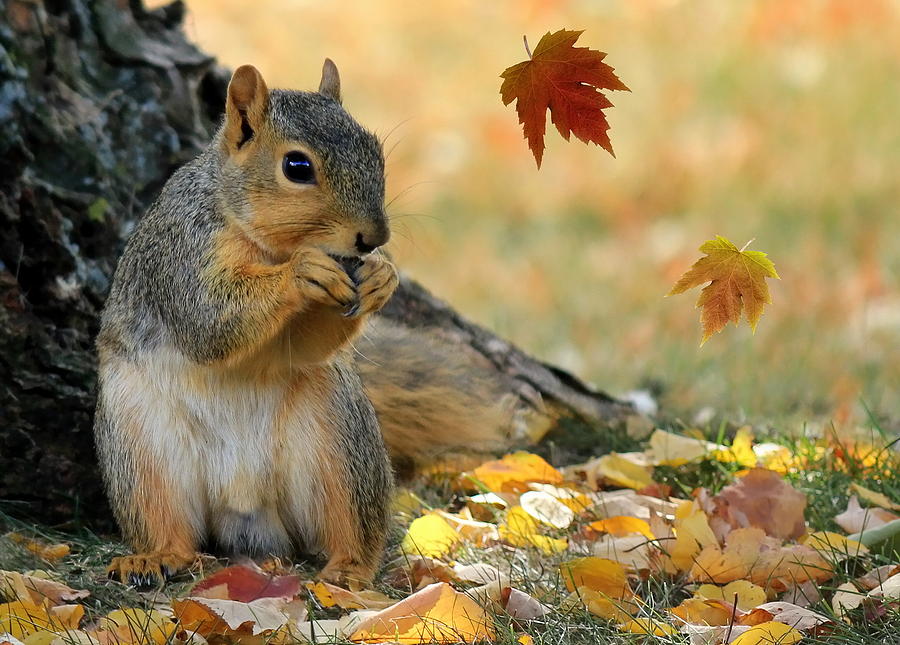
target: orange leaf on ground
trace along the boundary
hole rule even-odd
[[[609,125],[603,110],[613,105],[600,90],[628,90],[609,65],[603,62],[605,53],[574,45],[583,31],[560,30],[543,36],[528,60],[509,67],[500,75],[504,79],[500,92],[504,106],[516,99],[516,109],[525,137],[539,167],[542,161],[546,123],[546,110],[550,110],[551,120],[563,138],[568,141],[571,133],[584,142],[595,143],[614,155],[608,135]]]
[[[505,455],[502,459],[485,462],[473,470],[470,477],[474,484],[480,484],[489,490],[498,493],[506,491],[523,491],[528,489],[528,482],[538,482],[555,484],[563,482],[563,477],[561,473],[539,456],[523,451]]]
[[[592,522],[588,526],[591,530],[608,533],[614,536],[620,537],[635,534],[639,534],[644,536],[649,540],[656,539],[651,531],[649,525],[646,521],[639,518],[627,516],[614,516],[608,518]]]
[[[464,594],[456,591],[447,583],[436,583],[421,590],[392,606],[363,619],[349,639],[355,642],[381,642],[386,641],[404,644],[473,642],[479,640],[492,640],[495,636],[492,622],[486,611],[473,600]]]
[[[796,539],[806,532],[804,513],[807,501],[805,496],[784,481],[777,472],[761,468],[753,468],[735,483],[725,487],[719,494],[712,498],[716,508],[716,515],[722,518],[734,528],[757,527],[764,530],[768,535],[783,539]]]
[[[748,323],[754,332],[766,304],[772,303],[765,278],[779,278],[773,264],[763,252],[740,250],[724,237],[718,236],[713,240],[708,240],[698,249],[707,255],[696,261],[692,266],[678,281],[667,295],[676,295],[694,287],[709,283],[701,292],[696,306],[701,309],[701,321],[704,329],[701,346],[714,334],[722,330],[728,322],[738,324],[743,309]]]

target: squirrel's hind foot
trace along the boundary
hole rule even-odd
[[[155,588],[161,586],[179,571],[185,569],[193,562],[193,558],[169,552],[148,552],[113,558],[107,569],[108,578],[131,585],[140,590]]]
[[[344,562],[329,562],[321,572],[316,577],[320,580],[355,591],[358,591],[371,585],[372,580],[374,577],[374,572],[370,567],[366,567],[362,565]]]

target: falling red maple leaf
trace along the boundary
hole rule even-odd
[[[543,157],[546,122],[546,109],[550,110],[551,120],[563,138],[568,141],[571,133],[586,143],[592,142],[602,147],[615,157],[608,134],[609,126],[603,110],[614,106],[600,90],[630,90],[615,74],[613,68],[604,62],[605,53],[573,45],[584,31],[560,30],[543,36],[528,60],[509,67],[500,75],[504,79],[500,91],[504,106],[516,99],[516,110],[526,138],[539,168]]]

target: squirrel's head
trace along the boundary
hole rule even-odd
[[[276,256],[286,256],[299,247],[318,247],[333,255],[356,256],[369,252],[387,242],[390,234],[384,207],[384,156],[379,140],[354,120],[342,106],[339,73],[334,63],[326,58],[318,92],[269,90],[256,67],[245,65],[235,70],[228,88],[224,123],[217,139],[223,159],[220,189],[224,205],[253,240]]]

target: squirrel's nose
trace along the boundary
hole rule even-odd
[[[386,244],[390,236],[389,228],[385,227],[375,233],[371,233],[365,237],[362,232],[358,232],[355,239],[355,246],[358,252],[363,253],[368,253],[374,250],[378,247]]]

